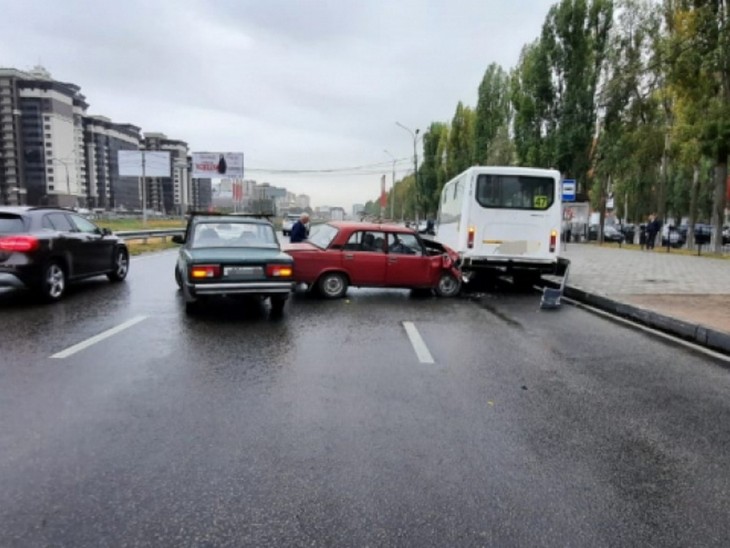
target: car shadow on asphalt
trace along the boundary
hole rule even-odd
[[[104,299],[110,302],[118,302],[120,297],[128,295],[129,289],[126,284],[112,284],[104,278],[79,281],[68,285],[62,299],[57,303],[47,303],[35,292],[23,289],[0,289],[0,313],[11,310],[36,310],[40,311],[46,308],[65,304],[67,305],[90,299],[95,300]]]
[[[190,321],[203,321],[211,323],[230,323],[234,322],[245,323],[251,323],[269,319],[273,321],[278,321],[286,317],[289,305],[285,309],[284,313],[278,315],[271,311],[270,306],[266,299],[248,296],[213,297],[200,304],[197,310],[192,313],[186,313],[183,300],[179,298],[180,310]]]

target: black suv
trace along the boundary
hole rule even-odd
[[[64,295],[68,282],[99,275],[107,275],[112,282],[124,281],[130,264],[128,250],[124,242],[107,229],[103,229],[71,210],[53,207],[1,206],[0,211],[0,287],[9,287],[29,289],[38,292],[46,301],[57,301]]]

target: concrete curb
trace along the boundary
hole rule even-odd
[[[575,286],[566,285],[564,294],[567,297],[602,310],[672,335],[719,352],[730,355],[730,334],[701,325],[683,321],[673,317],[615,300],[605,296],[585,290]],[[559,287],[555,282],[545,281],[546,286]]]

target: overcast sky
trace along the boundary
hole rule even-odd
[[[517,62],[522,46],[537,37],[552,0],[256,0],[127,0],[120,2],[96,0],[0,0],[0,66],[28,69],[40,62],[56,79],[80,85],[90,104],[89,113],[107,116],[120,123],[133,123],[148,132],[158,131],[187,142],[191,151],[241,151],[245,153],[246,177],[311,195],[314,205],[349,206],[378,196],[381,171],[391,177],[391,164],[384,148],[400,159],[397,176],[405,175],[412,164],[412,138],[394,122],[423,131],[431,121],[450,121],[459,99],[474,107],[480,78],[491,61],[510,69]],[[258,170],[317,170],[375,165],[356,174],[280,174]]]

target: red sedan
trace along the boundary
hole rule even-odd
[[[305,283],[312,289],[317,289],[326,298],[339,298],[345,296],[348,286],[432,289],[441,297],[453,297],[459,293],[461,286],[461,273],[456,265],[457,253],[435,242],[422,239],[414,230],[395,225],[349,222],[331,222],[313,227],[309,239],[305,242],[286,245],[283,250],[294,258],[294,276],[297,283]]]

